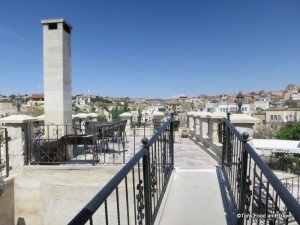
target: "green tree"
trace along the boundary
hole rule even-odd
[[[298,122],[291,126],[286,126],[280,129],[276,136],[277,139],[286,140],[300,140],[300,122]]]
[[[122,110],[119,109],[118,106],[115,106],[112,110],[111,112],[112,116],[112,120],[118,120],[120,118],[119,115],[122,114]]]
[[[38,107],[30,107],[27,112],[26,114],[28,114],[30,116],[36,117],[41,115],[45,112],[44,111],[42,108]]]
[[[130,111],[128,101],[125,101],[124,104],[123,111],[125,112],[129,112]]]
[[[91,102],[94,103],[98,102],[99,103],[111,103],[113,102],[107,99],[104,99],[104,98],[100,96],[96,96],[96,97],[91,99]]]
[[[10,100],[12,100],[12,102],[15,98],[16,96],[17,95],[13,94],[9,96]]]
[[[95,112],[96,110],[96,108],[94,104],[91,104],[91,112]]]
[[[300,174],[300,154],[294,154],[278,153],[274,153],[275,159],[272,163],[272,166],[277,166],[276,169],[280,168],[285,164],[288,169],[290,173]],[[282,127],[279,131],[276,136],[277,139],[286,140],[300,140],[300,122],[298,122],[294,124],[294,125]]]
[[[138,112],[137,125],[139,128],[141,126],[141,122],[142,116],[141,110],[139,107]]]
[[[99,115],[97,118],[98,121],[101,122],[107,122],[108,121],[105,115]]]

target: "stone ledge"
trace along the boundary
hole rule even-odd
[[[208,116],[212,113],[204,112],[197,112],[195,115],[196,118],[208,118]]]
[[[230,119],[231,123],[236,124],[240,123],[243,124],[248,124],[246,123],[250,124],[259,123],[260,121],[260,120],[249,115],[243,114],[232,114],[230,117]]]
[[[31,122],[37,121],[37,119],[33,117],[27,115],[23,115],[19,114],[21,115],[13,115],[6,117],[0,119],[0,123],[9,124],[19,124]]]
[[[208,115],[208,118],[213,119],[222,119],[226,117],[226,114],[222,112],[215,112],[213,113],[212,113]]]
[[[97,166],[89,165],[80,165],[76,164],[78,165],[57,165],[34,165],[24,166],[24,170],[29,170],[27,171],[34,170],[40,170],[38,171],[45,170],[95,170],[106,169],[111,170],[109,169],[115,168],[119,170],[121,168],[126,164],[122,164],[114,165],[95,165]]]

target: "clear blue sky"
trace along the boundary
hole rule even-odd
[[[289,83],[300,84],[300,0],[254,0],[250,1],[238,0],[234,1],[224,0],[124,0],[120,1],[38,0],[0,0],[0,93],[42,93],[42,27],[39,20],[49,18],[64,18],[73,25],[72,38],[72,60],[73,94],[84,93],[89,89],[90,93],[110,96],[149,97],[162,97],[167,98],[179,93],[195,96],[201,93],[214,94],[241,90],[282,89]]]

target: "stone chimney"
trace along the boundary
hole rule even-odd
[[[43,28],[43,58],[44,80],[44,107],[45,125],[72,125],[72,102],[71,79],[71,34],[72,26],[63,19],[48,19],[41,21]]]

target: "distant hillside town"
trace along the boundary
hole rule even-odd
[[[173,113],[184,123],[186,119],[186,113],[190,111],[213,112],[226,112],[235,113],[238,111],[237,100],[237,93],[225,93],[215,96],[201,94],[195,97],[190,97],[184,94],[180,94],[171,99],[153,99],[137,98],[100,96],[84,94],[75,95],[72,99],[72,106],[74,115],[81,113],[95,113],[103,120],[109,121],[115,119],[122,113],[128,111],[132,113],[134,122],[137,123],[151,124],[153,116],[156,112],[167,114]],[[269,137],[272,137],[272,133],[276,133],[283,125],[294,123],[300,120],[300,85],[290,84],[280,91],[254,91],[242,93],[243,97],[243,104],[241,108],[241,112],[260,119],[260,124],[256,126],[257,135]],[[8,96],[0,95],[0,117],[8,116],[17,112],[19,107],[21,113],[33,116],[39,116],[43,115],[44,99],[43,93],[37,93],[30,96],[26,94],[21,95],[15,94]]]

